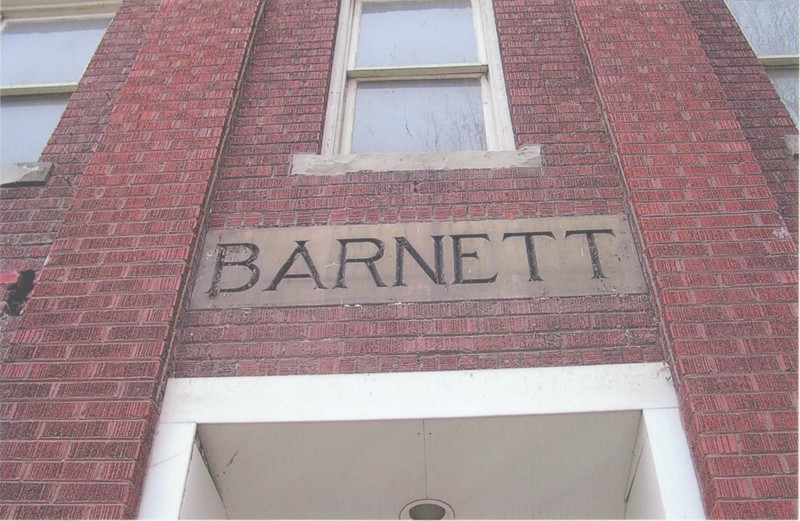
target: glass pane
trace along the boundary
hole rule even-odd
[[[486,150],[486,140],[479,79],[464,79],[460,80],[431,80],[372,82],[360,82],[357,89],[351,153],[377,152],[392,152],[396,153],[471,150]]]
[[[26,22],[10,23],[0,36],[0,60],[2,64],[0,71],[0,84],[5,85],[18,85],[48,83],[66,83],[79,81],[107,28],[110,19],[93,19],[45,22]]]
[[[798,55],[798,0],[728,0],[728,4],[751,44],[756,54],[760,56],[777,55]]]
[[[37,161],[50,136],[56,127],[69,99],[69,93],[60,95],[5,97],[0,100],[0,161],[5,165],[12,163]]]
[[[384,2],[363,4],[356,67],[393,66],[456,63],[474,63],[478,60],[470,0],[438,0],[427,2]]]
[[[800,86],[800,81],[797,68],[778,68],[774,69],[767,69],[767,73],[776,89],[781,99],[789,111],[796,125],[798,124],[798,89]]]

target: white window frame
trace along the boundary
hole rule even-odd
[[[386,80],[447,79],[480,78],[486,136],[487,151],[515,150],[515,146],[495,24],[495,20],[491,0],[471,0],[473,24],[479,62],[471,64],[448,64],[432,66],[412,66],[355,68],[355,60],[363,2],[414,1],[420,0],[342,0],[337,35],[323,138],[322,155],[327,156],[350,153],[355,107],[355,92],[359,82]]]

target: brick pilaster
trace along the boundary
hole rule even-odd
[[[774,89],[769,79],[731,13],[723,0],[684,0],[685,7],[696,32],[730,104],[773,193],[789,230],[797,243],[798,199],[798,163],[796,158],[792,158],[784,141],[784,136],[796,135],[798,130]]]
[[[4,382],[2,416],[5,422],[0,454],[3,469],[0,490],[4,517],[34,518],[130,518],[135,516],[164,380],[168,349],[204,203],[212,180],[259,7],[260,1],[165,0],[155,15],[112,112],[100,142],[83,174],[26,310],[22,327],[15,333],[0,373]]]
[[[797,514],[797,404],[796,249],[766,178],[681,1],[655,0],[574,0],[582,30],[653,278],[688,434],[703,491],[708,516],[715,518],[794,518]]]

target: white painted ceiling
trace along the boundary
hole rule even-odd
[[[460,519],[595,519],[624,517],[626,489],[640,418],[639,411],[482,418],[294,423],[200,425],[199,434],[211,473],[230,518],[259,519],[398,519],[401,509],[412,501],[430,497],[446,502]]]

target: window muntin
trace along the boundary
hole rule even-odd
[[[488,0],[345,0],[342,9],[322,154],[376,152],[445,152],[461,150],[514,150],[514,144],[491,6]],[[468,122],[472,127],[459,130],[457,120]],[[384,99],[389,105],[376,112],[375,108]],[[453,122],[445,122],[447,111],[453,116]],[[424,86],[430,88],[430,100],[425,93]],[[476,129],[482,129],[480,136],[474,135]]]
[[[798,4],[796,0],[727,0],[728,5],[754,51],[765,68],[782,101],[796,124],[800,121],[798,114],[798,100],[800,53],[798,46]]]
[[[0,58],[2,65],[0,72],[0,95],[2,99],[2,135],[0,141],[0,160],[3,166],[37,161],[41,152],[59,121],[70,95],[74,91],[106,30],[119,2],[76,1],[67,3],[46,2],[48,3],[9,1],[3,2],[0,27]]]

